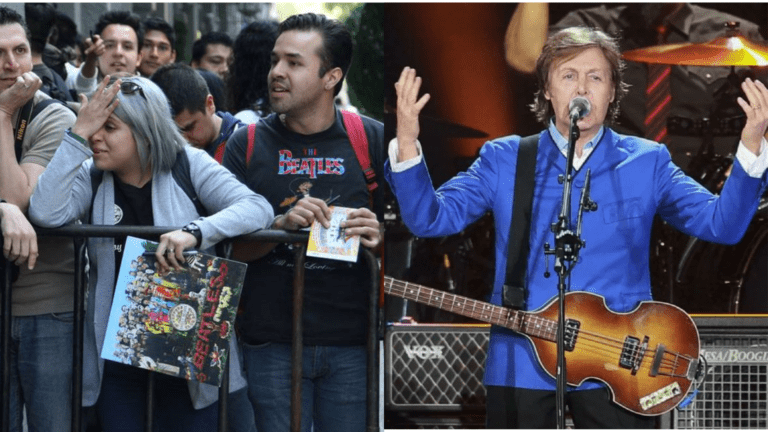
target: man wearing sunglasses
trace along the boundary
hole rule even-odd
[[[142,59],[142,53],[141,49],[144,37],[143,25],[138,15],[127,11],[110,11],[101,16],[95,27],[95,32],[91,38],[86,39],[86,59],[78,73],[68,75],[67,84],[70,89],[74,89],[78,93],[89,93],[95,90],[101,78],[107,75],[113,76],[118,73],[136,74]]]
[[[52,158],[66,129],[74,125],[75,117],[71,111],[60,103],[49,104],[33,117],[32,113],[50,98],[39,90],[43,82],[33,73],[29,32],[21,15],[8,8],[0,7],[0,203],[0,216],[4,241],[3,250],[5,257],[17,265],[18,278],[12,283],[12,333],[10,401],[10,431],[21,431],[22,424],[21,411],[26,408],[29,431],[69,431],[71,413],[73,289],[74,252],[71,239],[51,237],[37,239],[25,217],[31,196],[39,177]]]

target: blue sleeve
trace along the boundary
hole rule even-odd
[[[756,210],[766,184],[765,178],[750,178],[738,162],[734,161],[732,171],[719,196],[713,195],[693,179],[684,174],[671,160],[671,156],[665,146],[659,146],[656,167],[656,196],[659,197],[658,212],[664,220],[683,232],[707,241],[726,244],[734,244],[741,240]]]
[[[478,158],[466,172],[459,173],[435,191],[424,160],[418,165],[399,173],[393,173],[388,160],[385,167],[385,174],[393,192],[397,198],[403,221],[415,235],[425,237],[436,237],[458,233],[493,208],[499,178],[499,160],[515,160],[517,151],[509,151],[510,147],[501,142],[489,142],[484,145]],[[514,172],[503,172],[505,178],[514,178]]]

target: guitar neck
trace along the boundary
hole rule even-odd
[[[385,293],[431,306],[484,322],[504,327],[519,332],[523,327],[526,316],[524,312],[517,311],[464,297],[412,283],[398,280],[385,276],[384,281]]]

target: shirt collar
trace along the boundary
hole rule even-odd
[[[560,151],[564,153],[567,151],[569,142],[566,138],[562,136],[555,126],[554,120],[552,118],[548,129],[553,140],[560,150]],[[592,140],[585,144],[583,150],[587,150],[591,149],[597,145],[602,137],[604,133],[604,128],[605,127],[601,126],[598,132]]]

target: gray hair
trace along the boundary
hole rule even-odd
[[[535,102],[529,107],[536,114],[537,120],[548,126],[550,117],[555,114],[549,101],[545,96],[548,89],[550,72],[560,64],[571,59],[587,49],[594,48],[600,48],[611,68],[611,79],[614,89],[614,100],[610,103],[605,122],[611,124],[618,117],[620,101],[628,91],[628,86],[623,80],[623,74],[626,66],[619,49],[618,40],[595,28],[581,27],[569,27],[561,30],[549,37],[537,61],[536,72],[538,84],[538,90],[535,95]]]
[[[123,83],[130,82],[136,83],[142,89],[130,94],[126,94],[121,91],[117,92],[119,103],[113,114],[130,127],[136,144],[143,173],[151,166],[153,174],[170,171],[175,163],[177,155],[188,144],[179,131],[173,120],[169,103],[163,91],[149,79],[141,77],[121,78]]]

